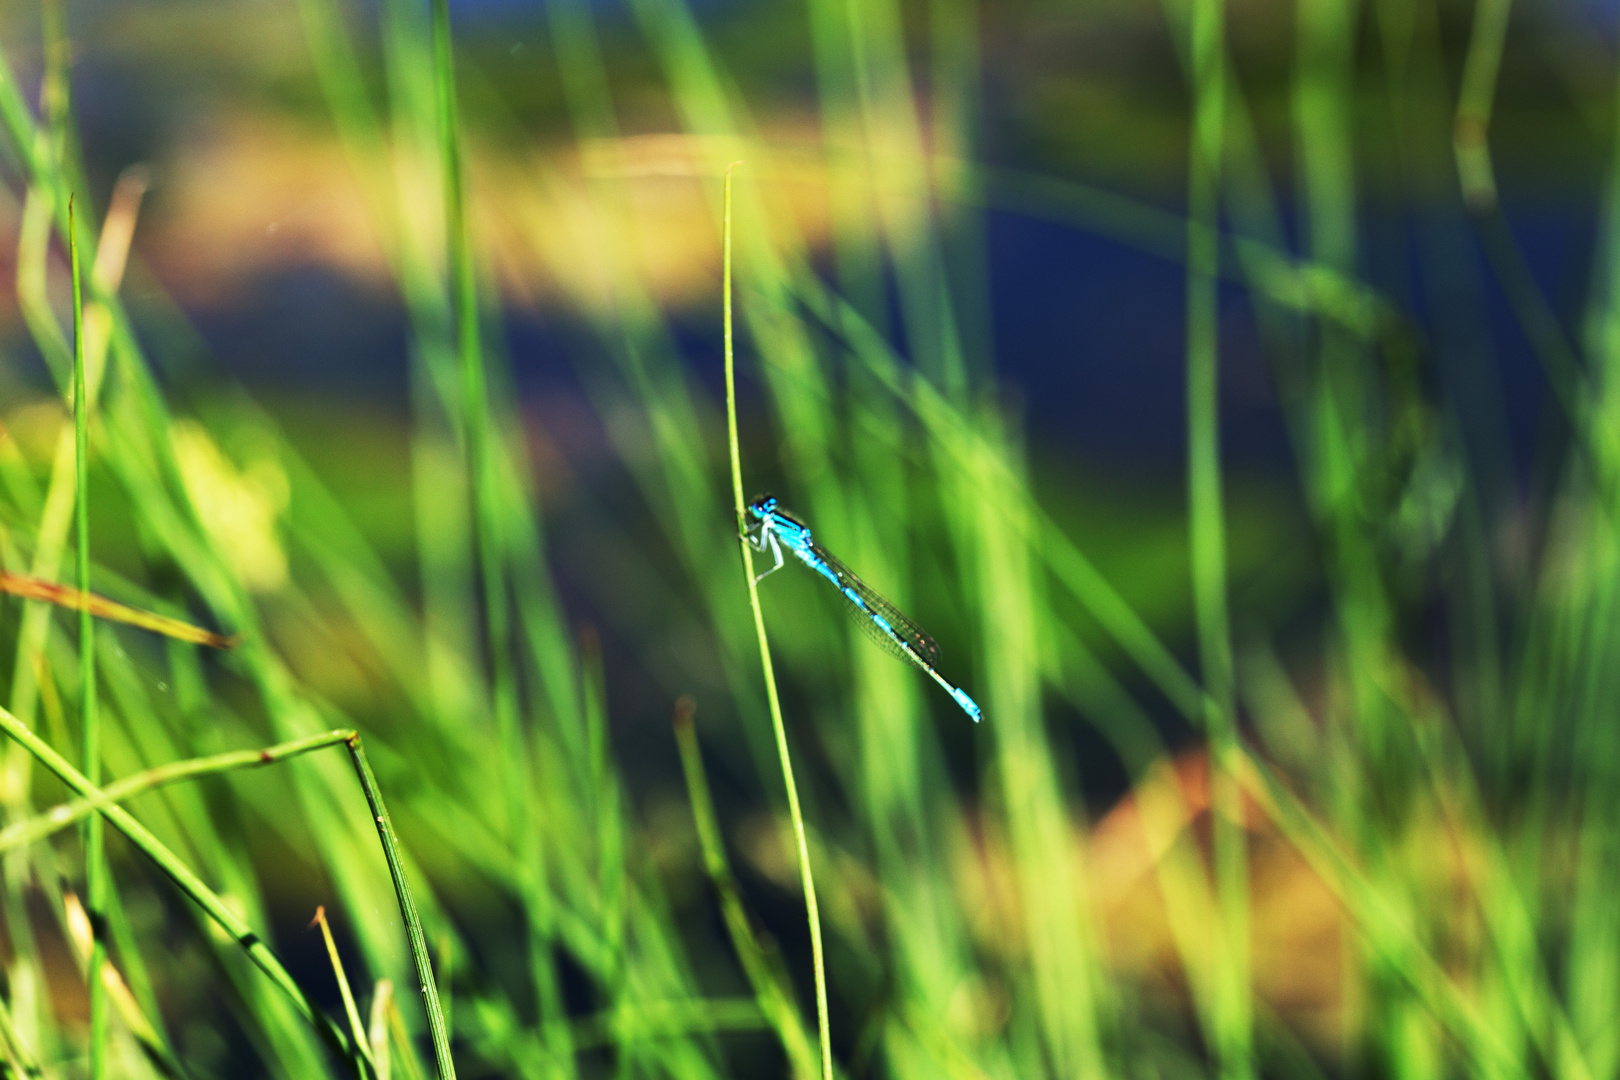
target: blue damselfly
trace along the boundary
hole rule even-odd
[[[964,691],[945,680],[938,671],[940,655],[936,642],[896,608],[870,588],[857,575],[814,541],[806,523],[781,507],[775,496],[761,495],[748,504],[747,540],[760,552],[770,551],[774,556],[774,565],[756,576],[756,582],[782,566],[784,546],[810,568],[831,582],[848,603],[848,612],[869,638],[897,658],[914,663],[951,695],[976,723],[983,717],[980,708]]]

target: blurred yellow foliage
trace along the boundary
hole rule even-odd
[[[514,149],[510,143],[469,141],[469,177],[479,246],[506,302],[532,308],[563,303],[594,311],[624,302],[626,280],[665,305],[682,306],[711,297],[717,285],[718,235],[709,188],[717,141],[672,132]],[[263,113],[239,111],[217,116],[162,172],[162,209],[155,213],[142,245],[167,286],[190,304],[214,304],[250,290],[256,277],[280,269],[321,265],[380,291],[393,288],[388,251],[395,238],[379,235],[363,182],[334,133]],[[855,160],[833,167],[816,150],[813,128],[785,121],[771,132],[769,147],[753,143],[749,161],[778,229],[817,247],[829,234],[828,189],[834,183],[863,191],[874,183]],[[437,195],[437,163],[394,149],[394,175],[373,174],[373,198],[404,201],[417,218],[433,220]],[[412,241],[432,246],[438,234],[430,228]],[[926,206],[902,201],[904,213],[921,214]]]
[[[276,522],[289,503],[290,484],[281,464],[266,454],[257,457],[242,471],[228,458],[199,423],[181,419],[172,424],[171,440],[187,492],[228,562],[246,587],[255,592],[270,592],[285,584],[288,574],[287,558],[276,533]]]

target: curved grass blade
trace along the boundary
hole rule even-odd
[[[800,806],[757,585],[753,562],[753,549],[746,537],[746,522],[736,404],[734,339],[732,305],[732,171],[739,162],[734,162],[726,167],[724,207],[722,289],[724,358],[728,439],[737,530],[775,741],[782,770],[790,818],[793,824],[811,942],[821,1054],[821,1080],[832,1080],[833,1073],[825,962],[821,936],[820,917],[802,811]]]
[[[0,730],[23,746],[30,755],[82,798],[94,802],[100,814],[153,862],[161,872],[204,911],[288,997],[293,1006],[340,1058],[352,1063],[360,1061],[345,1032],[336,1026],[305,993],[265,942],[237,912],[166,845],[119,805],[106,803],[106,794],[8,711],[0,707]],[[367,784],[368,776],[362,774],[362,782],[382,832],[386,814],[377,812],[378,800],[372,798],[374,784]],[[354,732],[344,732],[345,742],[353,749]]]

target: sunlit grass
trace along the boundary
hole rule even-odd
[[[1613,1075],[1620,1066],[1614,791],[1615,445],[1607,393],[1620,297],[1602,269],[1577,323],[1540,291],[1499,198],[1490,129],[1510,38],[1508,5],[1482,0],[1463,54],[1448,53],[1456,11],[1428,2],[1302,2],[1290,16],[1288,72],[1254,97],[1221,0],[1164,6],[1164,51],[1184,73],[1185,213],[1055,176],[980,167],[980,11],[954,0],[929,4],[923,45],[909,7],[812,0],[791,44],[814,79],[814,124],[760,105],[736,35],[677,0],[632,0],[636,46],[600,37],[600,10],[579,0],[548,3],[535,74],[564,129],[533,140],[534,106],[466,40],[449,4],[382,0],[370,22],[332,0],[292,2],[310,65],[296,134],[266,121],[231,170],[176,173],[197,241],[245,247],[227,202],[277,198],[265,170],[312,146],[352,175],[316,184],[336,230],[310,250],[399,295],[409,327],[408,415],[386,421],[248,396],[209,377],[179,313],[151,296],[124,306],[147,172],[127,172],[104,211],[82,175],[63,8],[46,0],[43,43],[8,41],[0,85],[20,316],[57,396],[0,408],[0,591],[8,664],[0,827],[0,1062],[17,1075],[949,1076]],[[1186,407],[1186,484],[1116,514],[1045,465],[996,378],[985,209],[1036,214],[1186,266]],[[930,629],[987,718],[976,729],[912,671],[852,635],[827,596],[775,578],[763,604],[735,544],[746,473],[805,509],[831,547]],[[1574,435],[1548,438],[1545,490],[1519,499],[1483,354],[1486,274],[1507,297]],[[583,473],[517,397],[504,316],[540,299],[570,320],[570,359],[608,464]],[[1224,466],[1221,384],[1234,284],[1250,307],[1291,438],[1296,490]],[[1425,302],[1374,272],[1367,241],[1374,190],[1425,221],[1410,250]],[[693,303],[724,295],[704,316],[725,357],[690,349]],[[1163,101],[1136,113],[1148,155],[1167,153]],[[1598,264],[1612,266],[1618,189],[1606,192]],[[637,131],[651,85],[672,131]],[[1127,791],[1087,789],[1105,751]],[[45,56],[39,109],[16,56]]]

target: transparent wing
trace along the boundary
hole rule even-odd
[[[830,568],[840,584],[859,598],[859,603],[844,595],[846,613],[869,638],[896,658],[911,662],[921,661],[935,669],[939,668],[940,652],[937,643],[904,614],[868,586],[852,571],[818,545],[812,543],[810,551]],[[881,617],[892,630],[892,635],[872,618],[874,614]]]

